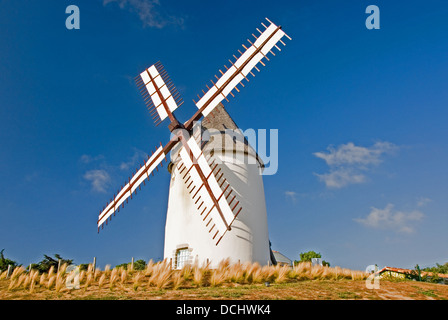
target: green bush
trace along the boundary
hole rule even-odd
[[[436,263],[436,267],[432,267],[424,268],[423,271],[425,271],[435,273],[448,274],[448,262],[444,264],[443,265]]]
[[[146,262],[144,260],[140,259],[135,261],[133,266],[133,270],[145,270],[146,266]],[[127,269],[130,264],[131,266],[131,262],[127,263],[120,264],[115,266],[115,268],[119,268],[122,267],[126,269]]]
[[[79,266],[79,270],[82,271],[87,271],[88,269],[89,264],[87,263],[83,263],[85,264],[80,264]]]
[[[300,253],[300,261],[295,260],[294,263],[295,264],[302,262],[311,262],[312,258],[320,258],[322,257],[320,253],[317,253],[313,251],[307,251],[309,252]],[[323,266],[330,266],[330,263],[324,260],[322,262]]]
[[[0,271],[2,272],[8,269],[8,265],[11,265],[12,270],[13,269],[20,266],[17,262],[4,257],[4,255],[3,253],[5,249],[2,249],[0,252]]]
[[[58,269],[59,261],[60,260],[61,267],[64,264],[71,265],[73,261],[73,260],[69,259],[65,259],[63,258],[58,254],[54,254],[55,259],[49,256],[44,254],[44,259],[39,262],[39,263],[30,265],[32,266],[30,267],[37,270],[41,273],[47,273],[53,265],[55,271]]]

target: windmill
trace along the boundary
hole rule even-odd
[[[244,52],[238,51],[240,56],[233,61],[229,59],[230,66],[225,66],[225,71],[219,70],[220,74],[207,88],[197,102],[193,100],[198,109],[190,119],[183,123],[179,122],[173,112],[184,103],[162,64],[158,62],[143,71],[135,80],[156,126],[168,118],[170,122],[168,126],[171,133],[170,141],[163,147],[162,143],[135,172],[100,212],[97,223],[99,232],[125,204],[145,184],[167,157],[171,153],[169,168],[172,176],[171,181],[165,235],[165,244],[164,257],[172,260],[175,267],[180,268],[184,263],[191,262],[194,256],[196,260],[217,262],[228,257],[237,260],[257,261],[265,264],[270,258],[269,240],[267,234],[267,222],[262,181],[258,169],[264,165],[254,152],[244,143],[241,150],[258,160],[256,167],[242,163],[232,167],[232,162],[206,149],[198,137],[202,132],[197,123],[202,117],[210,122],[217,115],[226,121],[233,123],[221,102],[230,95],[234,97],[233,89],[239,92],[238,84],[244,87],[243,80],[249,81],[249,73],[254,77],[253,68],[259,72],[258,64],[265,66],[263,59],[269,60],[268,53],[275,55],[272,50],[279,43],[286,44],[281,40],[284,36],[292,40],[281,28],[266,18],[268,26],[263,23],[264,31],[257,30],[260,34],[252,41],[248,39],[248,45],[243,44]],[[243,182],[235,175],[246,176]],[[238,226],[232,227],[239,221],[244,221]],[[242,204],[248,204],[245,210]]]

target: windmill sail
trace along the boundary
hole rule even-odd
[[[160,62],[157,63],[143,71],[136,79],[137,84],[144,98],[150,113],[156,125],[159,125],[162,121],[168,117],[172,121],[174,120],[173,113],[183,102],[178,91],[172,83],[167,73]]]
[[[263,58],[269,61],[268,53],[275,55],[272,50],[279,42],[285,45],[281,39],[285,36],[291,40],[291,38],[277,26],[267,19],[269,26],[262,24],[265,29],[263,32],[256,28],[260,35],[256,36],[254,42],[248,41],[250,45],[244,46],[245,52],[238,50],[240,54],[239,59],[234,55],[235,61],[229,60],[231,65],[227,67],[225,72],[219,70],[221,74],[213,84],[195,104],[199,110],[184,124],[179,123],[174,115],[174,111],[184,103],[170,79],[162,64],[158,62],[146,69],[135,78],[136,82],[152,117],[157,126],[168,117],[171,122],[168,128],[175,134],[167,145],[159,147],[140,167],[136,172],[107,204],[100,213],[97,221],[98,229],[108,223],[119,209],[137,192],[149,177],[158,167],[169,152],[176,146],[180,146],[180,159],[177,168],[210,234],[217,245],[225,234],[229,230],[242,209],[234,191],[215,162],[209,163],[211,156],[208,161],[194,137],[190,137],[189,133],[194,130],[194,123],[202,117],[208,117],[219,103],[230,95],[234,96],[232,90],[239,91],[238,84],[244,85],[241,80],[248,80],[248,74],[254,75],[252,69],[260,70],[256,67],[259,63],[264,66]]]
[[[149,175],[153,173],[153,172],[161,162],[165,159],[166,149],[160,146],[147,160],[133,176],[128,181],[114,197],[106,206],[100,213],[97,222],[99,232],[99,227],[106,223],[116,211],[119,211],[120,206],[124,206],[124,202],[130,197],[132,198],[132,194],[136,191],[137,188],[141,188],[141,184],[146,180],[149,179]]]
[[[194,138],[192,136],[180,151],[180,155],[182,160],[178,165],[178,169],[194,201],[201,216],[213,239],[217,240],[217,245],[227,230],[230,230],[231,225],[241,210],[241,206],[238,209],[239,201],[235,201],[235,196],[229,201],[231,194],[231,188],[229,191],[229,185],[223,177],[222,173],[218,178],[214,175],[218,175],[219,171],[215,173],[214,170],[217,166],[216,164],[212,169]]]
[[[253,36],[257,39],[252,43],[249,39],[250,46],[243,45],[245,52],[241,54],[239,58],[235,58],[236,62],[229,61],[232,65],[229,67],[225,66],[226,72],[220,70],[221,77],[216,76],[217,82],[212,82],[212,86],[204,94],[195,104],[205,118],[223,99],[229,100],[226,98],[230,94],[233,96],[232,90],[236,89],[239,92],[237,85],[240,84],[244,86],[241,81],[245,79],[249,81],[247,77],[249,73],[253,75],[252,71],[253,67],[259,71],[256,64],[260,63],[264,65],[262,58],[270,59],[266,56],[269,52],[275,55],[272,51],[274,46],[279,50],[277,43],[280,42],[284,45],[281,39],[284,36],[291,38],[282,31],[280,26],[277,26],[268,20],[271,24],[267,27],[262,24],[266,29],[262,32],[257,29],[260,33],[259,37]]]

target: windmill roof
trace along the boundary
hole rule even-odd
[[[264,163],[250,144],[224,107],[220,102],[208,116],[203,119],[201,123],[201,134],[202,142],[206,142],[202,147],[203,153],[206,154],[212,152],[241,153],[253,156],[263,169]],[[171,150],[171,157],[172,161],[176,162],[178,158],[178,154],[182,145],[179,143]],[[199,143],[199,139],[197,136],[198,131],[196,127],[193,135]]]
[[[216,139],[216,138],[211,139],[204,145],[203,150],[206,151],[212,149],[215,151],[223,151],[242,152],[254,156],[263,168],[264,164],[256,152],[246,139],[241,131],[225,108],[222,103],[219,103],[208,116],[204,118],[202,122],[203,134],[207,129],[213,137],[216,130],[220,133],[220,138]],[[209,137],[203,135],[204,139],[209,139]]]

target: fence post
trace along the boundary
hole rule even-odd
[[[93,272],[95,272],[96,266],[96,257],[94,257],[93,262]]]
[[[8,269],[6,277],[8,279],[10,277],[11,273],[11,266],[9,263],[8,268]]]
[[[134,257],[132,257],[131,262],[131,269],[133,272],[134,268]]]

